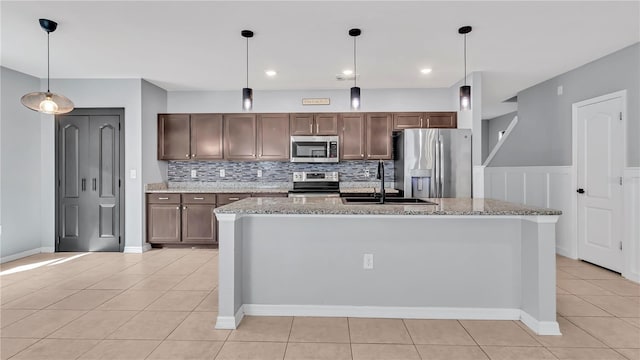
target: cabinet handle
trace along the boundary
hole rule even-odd
[[[159,197],[158,200],[169,200],[169,197]]]
[[[229,200],[234,201],[236,201],[240,199],[241,198],[236,197],[233,197],[229,198]]]
[[[318,135],[319,131],[319,124],[320,123],[316,122],[316,132]]]
[[[93,178],[92,181],[92,190],[95,191],[97,190],[97,187],[96,178]]]
[[[423,119],[421,116],[420,121],[420,127],[423,127]]]
[[[185,158],[189,158],[189,154],[184,155],[187,157]]]
[[[82,178],[81,183],[81,191],[85,191],[86,189],[86,179],[84,178]]]
[[[180,208],[180,206],[178,206],[175,208],[179,210]]]
[[[310,133],[313,133],[313,122],[311,122],[310,125]]]
[[[192,158],[195,158],[196,156],[196,154],[192,154]]]
[[[192,199],[197,200],[204,200],[204,197],[195,197]]]
[[[187,208],[187,206],[183,206],[183,210],[186,210]]]

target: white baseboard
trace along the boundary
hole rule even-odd
[[[574,255],[569,251],[565,249],[560,247],[556,247],[556,254],[572,259],[577,260],[577,257],[573,257]]]
[[[54,253],[55,251],[55,247],[42,247],[41,250],[42,253]]]
[[[562,335],[560,331],[558,321],[538,321],[525,311],[521,311],[521,315],[520,320],[523,323],[538,335]]]
[[[236,312],[235,316],[218,316],[215,326],[216,329],[236,329],[242,320],[245,314],[243,307],[242,305],[239,310]]]
[[[0,263],[3,263],[13,261],[22,258],[48,251],[42,251],[43,248],[37,248],[25,251],[11,255],[5,256],[0,258]]]
[[[152,249],[152,246],[150,244],[146,243],[142,246],[143,253],[144,252],[146,252]]]
[[[143,247],[141,246],[125,246],[123,252],[126,253],[143,253],[144,251]]]
[[[626,167],[624,170],[623,194],[624,199],[623,222],[624,222],[623,249],[624,263],[622,276],[634,282],[640,283],[640,225],[638,221],[640,217],[640,167]]]

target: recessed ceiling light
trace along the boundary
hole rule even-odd
[[[272,77],[276,76],[277,74],[278,73],[274,70],[266,70],[265,73],[267,76]]]
[[[430,68],[424,68],[419,71],[423,74],[428,74],[432,72],[432,69]]]
[[[352,75],[353,73],[353,71],[351,70],[343,70],[342,74],[343,73],[345,75]]]

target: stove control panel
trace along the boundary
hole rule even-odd
[[[293,182],[312,182],[316,181],[333,182],[339,182],[339,172],[293,172]]]

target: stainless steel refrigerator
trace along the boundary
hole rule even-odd
[[[395,158],[394,162],[395,180],[395,188],[404,191],[404,197],[428,197],[433,198],[446,197],[472,198],[471,130],[465,129],[406,129],[394,136],[394,144]]]

